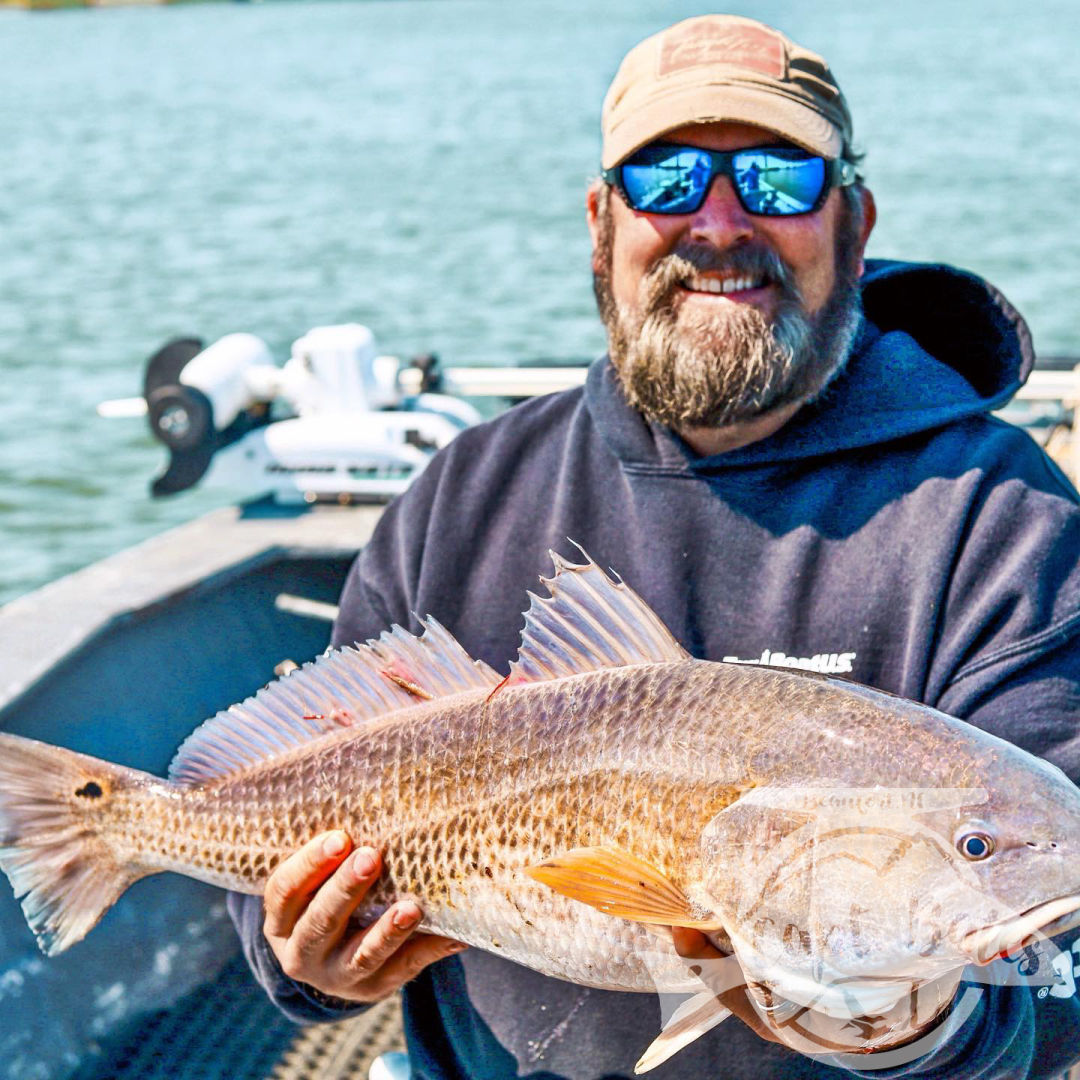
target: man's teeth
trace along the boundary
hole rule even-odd
[[[763,283],[759,278],[745,277],[720,279],[712,278],[696,278],[685,283],[686,287],[694,291],[718,294],[726,294],[758,287]]]

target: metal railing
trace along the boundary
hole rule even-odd
[[[1074,483],[1080,484],[1080,363],[1056,359],[1054,368],[1037,368],[1017,393],[1011,404],[1003,413],[1007,418],[1025,427],[1058,463]]]
[[[1059,464],[1075,483],[1080,483],[1080,362],[1062,358],[1049,358],[1050,367],[1038,367],[1002,413],[1009,420],[1025,428]],[[442,371],[442,387],[446,392],[468,397],[492,396],[521,399],[582,385],[588,369],[581,366],[507,368],[448,367]],[[405,368],[401,373],[403,388],[414,392],[420,387],[421,371]]]

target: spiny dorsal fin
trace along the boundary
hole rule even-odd
[[[550,554],[555,566],[554,578],[540,578],[552,594],[544,599],[532,593],[518,657],[512,664],[506,685],[554,679],[598,669],[687,659],[691,658],[649,606],[620,579],[614,581],[576,544],[587,562],[582,565],[570,563],[552,550]]]
[[[420,620],[425,631],[419,639],[397,625],[369,643],[327,653],[203,723],[180,747],[168,773],[177,782],[194,784],[223,776],[290,751],[335,730],[360,724],[427,699],[480,689],[489,690],[499,683],[499,676],[483,661],[473,661],[453,636],[434,619]]]

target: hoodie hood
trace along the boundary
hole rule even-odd
[[[712,458],[696,458],[674,433],[649,423],[625,403],[608,360],[598,361],[590,371],[586,392],[591,412],[612,451],[624,462],[693,471],[794,460],[876,445],[932,429],[1002,407],[1027,378],[1034,365],[1034,352],[1027,324],[1000,292],[973,274],[943,265],[869,260],[861,284],[865,317],[845,369],[818,400],[803,407],[790,422],[769,438]]]

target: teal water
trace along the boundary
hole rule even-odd
[[[140,421],[104,421],[93,414],[98,400],[138,393],[144,359],[171,335],[254,331],[284,359],[291,341],[313,325],[355,320],[371,325],[384,352],[437,351],[449,364],[493,363],[593,355],[603,343],[592,305],[582,201],[586,180],[597,170],[599,105],[620,56],[635,41],[670,21],[703,10],[696,4],[655,0],[353,0],[79,11],[45,14],[0,11],[0,376],[0,602],[227,500],[232,493],[199,491],[152,503],[145,490],[163,457]],[[1074,53],[1080,37],[1080,5],[1073,0],[913,0],[902,5],[868,0],[762,0],[730,8],[773,22],[830,58],[851,102],[880,216],[870,254],[955,262],[990,277],[1027,314],[1040,352],[1080,354],[1080,234],[1073,219],[1080,151]]]

